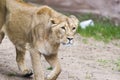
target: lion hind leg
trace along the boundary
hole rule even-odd
[[[25,51],[27,50],[23,49],[21,50],[16,48],[16,59],[19,69],[21,70],[24,77],[29,77],[33,74],[31,69],[28,69],[25,63]]]

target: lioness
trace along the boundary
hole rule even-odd
[[[60,64],[58,59],[58,55],[57,55],[60,44],[61,43],[65,45],[72,44],[76,29],[77,29],[78,19],[74,16],[72,15],[68,17],[58,12],[47,6],[38,6],[40,7],[33,5],[35,6],[26,3],[21,0],[0,0],[0,30],[1,28],[0,35],[0,40],[1,42],[4,36],[4,32],[6,34],[15,46],[16,50],[16,60],[19,68],[22,72],[24,76],[31,76],[32,74],[32,70],[31,70],[26,67],[25,60],[25,53],[27,49],[30,53],[32,62],[33,71],[34,75],[34,80],[56,80],[58,76],[61,71]],[[47,61],[53,68],[53,69],[49,75],[45,78],[44,75],[41,65],[41,55],[43,55]],[[3,28],[2,26],[3,24]]]

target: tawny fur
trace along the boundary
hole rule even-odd
[[[26,3],[21,0],[0,0],[0,41],[2,41],[4,34],[5,33],[13,43],[15,45],[16,51],[16,60],[18,64],[19,69],[23,72],[24,75],[26,75],[30,76],[32,72],[30,69],[28,69],[25,63],[25,51],[27,50],[30,52],[32,63],[34,75],[34,80],[56,80],[61,71],[60,65],[57,54],[60,43],[65,44],[72,44],[76,29],[77,29],[78,19],[74,16],[72,16],[68,17],[58,12],[47,6],[38,6],[40,7],[33,5],[35,6]],[[44,56],[46,60],[53,68],[52,72],[45,78],[41,63],[41,55],[45,55]]]
[[[5,0],[0,0],[0,31],[2,27],[5,22],[6,14],[6,10],[5,6],[6,2]],[[4,34],[1,30],[0,33],[1,34],[0,37],[0,44],[1,42],[4,37]]]

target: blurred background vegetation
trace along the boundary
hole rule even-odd
[[[79,25],[77,32],[81,35],[85,37],[91,37],[96,39],[97,40],[101,40],[105,42],[108,42],[115,39],[120,39],[120,0],[91,0],[93,1],[89,0],[24,0],[26,1],[35,3],[44,5],[48,5],[52,7],[58,11],[62,12],[69,16],[71,13],[77,16],[77,18],[81,21],[79,22],[86,20],[92,19],[94,21],[95,25],[93,26],[94,27],[90,26],[85,29],[82,29]]]

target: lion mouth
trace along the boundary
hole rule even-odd
[[[70,41],[66,43],[61,43],[64,45],[68,45],[69,46],[74,44],[72,43],[74,42]]]

